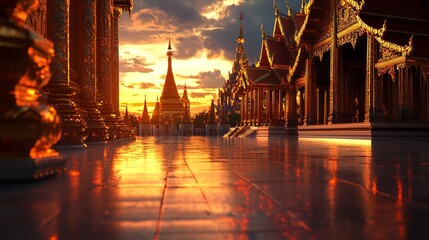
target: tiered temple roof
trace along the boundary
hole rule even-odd
[[[277,86],[286,81],[290,67],[291,67],[297,54],[296,49],[296,43],[294,38],[295,34],[302,25],[304,21],[305,17],[303,10],[299,13],[295,13],[289,7],[289,12],[287,15],[280,13],[275,2],[274,1],[275,19],[273,32],[273,36],[268,36],[265,32],[263,25],[261,25],[262,40],[261,45],[260,59],[256,67],[254,66],[247,66],[245,69],[241,79],[241,85],[245,87],[252,85]],[[303,6],[306,5],[304,1]]]

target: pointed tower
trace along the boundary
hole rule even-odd
[[[147,124],[151,121],[150,120],[148,112],[146,98],[146,93],[145,96],[144,107],[141,118],[141,123],[143,124]]]
[[[128,112],[128,107],[126,106],[124,117],[124,118],[125,125],[126,123],[129,127],[131,124],[131,123]]]
[[[159,108],[160,109],[159,99],[157,96],[157,99],[154,109],[151,120],[149,121],[154,125],[159,125],[159,118],[160,112]]]
[[[183,117],[183,122],[185,123],[190,122],[190,102],[188,98],[187,89],[186,85],[185,83],[183,94],[181,100],[182,103],[184,108]]]
[[[238,72],[239,71],[241,67],[240,63],[244,64],[242,65],[247,65],[248,63],[246,55],[244,48],[244,43],[245,41],[243,33],[243,15],[241,12],[240,17],[240,26],[239,35],[236,40],[237,44],[236,50],[236,54],[232,71],[233,74]]]
[[[172,67],[172,59],[173,51],[171,47],[171,42],[169,38],[167,54],[168,58],[168,67],[164,85],[162,93],[160,100],[160,115],[166,117],[172,116],[174,118],[181,118],[183,114],[183,106],[180,100],[180,98],[174,78]]]

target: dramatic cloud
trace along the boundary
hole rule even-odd
[[[154,64],[152,63],[147,63],[145,58],[144,57],[134,56],[136,57],[126,58],[121,58],[120,61],[120,70],[123,72],[133,72],[148,73],[153,72],[153,69],[146,66],[151,66]]]
[[[218,88],[222,86],[225,80],[225,78],[221,75],[221,71],[217,69],[215,69],[215,70],[207,72],[200,72],[200,81],[197,81],[201,88]]]
[[[176,40],[176,51],[175,58],[182,59],[187,59],[196,56],[198,52],[202,50],[203,46],[201,37],[195,36],[191,36],[189,37],[178,37]]]
[[[155,87],[155,84],[151,83],[142,82],[140,85],[140,88],[143,89],[150,89]]]
[[[211,96],[213,94],[209,92],[191,92],[190,95],[191,98],[203,98],[207,96]],[[191,103],[194,104],[196,103]]]

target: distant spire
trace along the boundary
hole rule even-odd
[[[261,27],[260,27],[262,35],[262,38],[265,39],[266,34],[264,28],[263,22],[261,20]]]
[[[124,117],[124,121],[129,127],[131,124],[128,112],[128,107],[126,106]]]
[[[145,123],[145,124],[149,123],[150,120],[148,112],[146,98],[146,93],[145,96],[144,107],[141,118],[141,123]]]

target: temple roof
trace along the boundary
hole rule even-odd
[[[291,64],[291,60],[289,56],[289,52],[285,42],[280,40],[277,40],[272,37],[266,35],[265,40],[265,46],[267,49],[268,56],[271,64],[270,63],[271,67],[283,67],[290,66]]]
[[[253,67],[249,67],[245,69],[245,71],[246,77],[250,84],[253,85],[275,86],[280,84],[280,80],[276,75],[272,69],[260,68]]]
[[[160,100],[160,114],[174,114],[183,115],[183,106],[180,100],[180,98],[174,78],[172,67],[172,59],[173,51],[171,47],[171,42],[169,38],[167,54],[168,58],[168,67],[164,85],[162,93]]]

